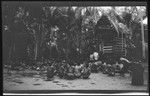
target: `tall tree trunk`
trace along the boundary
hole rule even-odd
[[[36,62],[38,55],[38,39],[37,32],[36,30],[35,37],[35,48],[34,52],[35,51],[34,59]]]
[[[40,30],[41,32],[40,28],[40,24],[38,24],[36,28],[38,29],[36,29],[35,38],[35,42],[36,40],[35,45],[35,58],[34,56],[35,61],[37,61],[39,56],[39,52],[40,44],[40,35],[41,37]]]
[[[67,41],[66,54],[66,59],[68,63],[69,60],[69,37],[67,33]]]
[[[35,55],[34,59],[35,61],[38,60],[38,55],[39,51],[38,53],[39,50],[38,41],[36,41],[35,46]]]
[[[16,49],[15,51],[16,47],[15,49],[15,42],[13,45],[13,56],[16,56]]]
[[[11,61],[12,52],[13,44],[11,44],[9,51],[8,61]]]

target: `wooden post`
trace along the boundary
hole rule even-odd
[[[143,17],[145,13],[141,10],[138,11],[140,12],[138,12],[141,23],[141,30],[142,42],[142,56],[144,60],[145,58],[145,45],[144,34],[144,30],[143,21]]]

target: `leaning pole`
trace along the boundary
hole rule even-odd
[[[141,30],[142,42],[142,56],[144,60],[145,58],[145,44],[144,35],[144,31],[143,20],[143,16],[142,12],[140,12],[141,16],[140,14],[141,24]]]
[[[143,59],[145,59],[145,46],[144,33],[144,28],[142,20],[143,22],[143,18],[141,16],[141,27],[142,39],[142,54],[143,52],[142,56],[143,54]]]

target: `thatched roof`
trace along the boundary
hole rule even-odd
[[[98,25],[99,29],[115,29],[117,33],[119,33],[118,28],[118,26],[116,22],[113,21],[115,20],[111,20],[111,18],[107,15],[102,15],[98,22],[97,23],[99,26]]]
[[[124,22],[124,20],[117,14],[103,14],[101,18],[99,20],[98,24],[100,29],[110,29],[114,28],[116,31],[118,35],[120,32],[127,33],[128,35],[129,31],[129,30],[127,26],[123,24]]]
[[[102,15],[98,22],[97,23],[99,26],[99,28],[111,28],[112,25],[110,21],[106,15]]]

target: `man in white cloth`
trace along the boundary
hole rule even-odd
[[[98,52],[94,52],[94,53],[90,55],[90,60],[98,60],[99,58],[99,56]]]
[[[99,55],[98,52],[95,52],[93,53],[94,59],[95,60],[97,61],[99,59]]]

